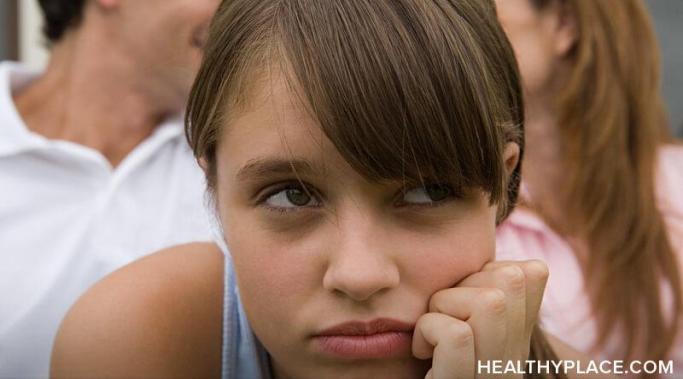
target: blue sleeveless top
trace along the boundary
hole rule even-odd
[[[268,354],[251,330],[239,298],[239,294],[230,255],[219,228],[213,227],[214,242],[220,247],[225,257],[223,319],[222,368],[222,379],[271,379]]]

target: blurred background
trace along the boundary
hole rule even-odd
[[[672,129],[677,137],[683,137],[683,0],[646,0],[654,21],[662,51],[663,71],[663,92],[667,106]],[[37,68],[44,66],[47,60],[47,52],[41,36],[41,19],[36,0],[0,0],[0,60],[19,60]]]

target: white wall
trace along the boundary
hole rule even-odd
[[[35,68],[43,68],[47,62],[48,54],[42,35],[42,17],[39,9],[37,0],[19,0],[19,60]]]

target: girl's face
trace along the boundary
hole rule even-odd
[[[396,182],[370,183],[349,166],[298,101],[281,77],[257,85],[246,104],[226,123],[217,152],[217,205],[236,273],[242,302],[253,330],[270,354],[278,378],[423,378],[431,362],[414,359],[411,353],[412,328],[419,316],[427,312],[430,296],[439,290],[451,287],[493,259],[496,207],[490,206],[487,194],[474,190],[456,197],[447,183],[427,183],[427,188]]]

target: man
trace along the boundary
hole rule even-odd
[[[204,179],[185,142],[180,115],[200,60],[209,21],[220,0],[39,0],[46,19],[45,33],[51,44],[51,57],[46,71],[39,75],[15,63],[0,63],[0,378],[31,378],[48,376],[50,351],[59,323],[72,303],[95,281],[121,266],[158,249],[186,242],[210,239],[203,201]]]

